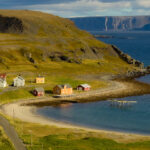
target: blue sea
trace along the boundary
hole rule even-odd
[[[37,109],[37,113],[46,117],[61,121],[68,123],[84,126],[92,128],[101,129],[120,131],[133,133],[150,134],[150,95],[144,95],[140,96],[127,97],[123,100],[129,100],[138,102],[128,106],[122,107],[116,106],[112,106],[110,101],[102,101],[90,103],[82,103],[73,104],[68,107],[56,107],[48,106]],[[150,65],[150,32],[123,32],[119,33],[103,32],[96,32],[96,31],[91,34],[112,36],[114,38],[97,38],[100,40],[106,42],[104,43],[113,44],[120,48],[121,50],[130,55],[136,59],[144,62],[146,66]],[[150,76],[146,76],[138,79],[136,79],[147,83],[150,83]],[[120,100],[123,98],[119,99]]]

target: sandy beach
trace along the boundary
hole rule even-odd
[[[14,118],[17,118],[26,122],[39,123],[37,124],[55,126],[61,128],[69,128],[79,130],[86,132],[94,132],[99,134],[103,137],[105,138],[109,138],[115,140],[119,142],[126,142],[131,141],[129,142],[135,141],[146,140],[150,140],[150,136],[137,134],[133,134],[120,132],[112,131],[100,130],[79,126],[74,125],[61,122],[46,118],[42,116],[37,115],[36,112],[37,107],[35,106],[27,106],[24,104],[32,103],[34,103],[28,100],[26,101],[21,101],[13,103],[6,104],[1,107],[1,112],[5,114]],[[128,84],[130,83],[118,82],[115,81],[114,85],[111,86],[105,89],[103,89],[99,90],[99,96],[98,94],[96,95],[102,98],[102,97],[106,96],[114,95],[114,96],[118,94],[120,97],[120,94],[126,93],[130,94],[129,91],[131,92],[132,87],[134,90],[132,91],[134,95],[135,93],[135,88],[133,88],[134,84],[132,82],[132,86],[129,87]],[[84,97],[82,94],[79,96],[83,98],[88,98],[87,97],[86,93]],[[38,103],[42,101],[42,99],[38,100],[37,100],[35,104],[38,102]],[[48,100],[54,102],[54,98],[50,99]],[[136,91],[139,94],[139,86]],[[92,92],[94,93],[93,94],[98,92],[98,90]],[[91,91],[91,95],[92,97],[92,93]],[[35,103],[35,100],[31,100],[34,101]],[[88,93],[87,93],[88,95],[90,94]]]

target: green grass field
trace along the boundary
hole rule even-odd
[[[12,144],[5,134],[1,126],[0,128],[0,149],[3,150],[15,150]]]
[[[150,148],[150,141],[140,141],[142,140],[135,142],[124,142],[126,143],[117,142],[112,139],[105,138],[99,133],[95,133],[82,130],[58,128],[53,126],[42,125],[31,123],[22,122],[18,120],[13,121],[12,119],[11,122],[15,127],[21,138],[24,142],[26,145],[28,150],[38,150],[42,149],[47,150],[149,150]]]

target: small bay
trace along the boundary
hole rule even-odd
[[[45,117],[50,118],[72,124],[84,126],[92,128],[101,129],[120,131],[126,132],[146,134],[150,134],[150,95],[144,95],[140,96],[135,96],[117,99],[122,100],[134,101],[138,102],[129,106],[121,107],[111,106],[111,101],[102,101],[90,103],[80,103],[69,105],[66,107],[56,107],[48,106],[42,107],[37,109],[37,113]],[[144,62],[145,66],[150,65],[150,32],[124,32],[120,33],[118,32],[114,33],[108,32],[96,32],[96,31],[91,34],[98,35],[107,35],[113,38],[104,38],[98,37],[98,39],[107,43],[116,45],[118,47],[126,53],[130,54],[134,58],[142,62]],[[136,79],[146,83],[150,83],[150,75],[147,76]]]

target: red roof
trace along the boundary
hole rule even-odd
[[[7,75],[5,74],[0,74],[0,78],[5,79]]]

